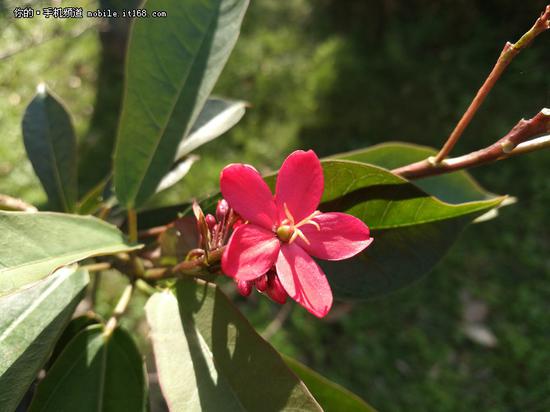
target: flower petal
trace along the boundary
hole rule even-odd
[[[296,238],[296,242],[311,255],[318,258],[326,260],[340,260],[349,258],[363,251],[374,240],[370,236],[369,228],[359,219],[346,213],[329,212],[331,213],[322,213],[311,220],[315,222],[319,225],[320,230],[312,224],[307,224],[300,227],[300,229],[309,242],[309,245],[300,238]]]
[[[279,217],[282,221],[285,217],[284,204],[286,204],[296,223],[307,217],[313,213],[319,205],[324,189],[324,180],[323,171],[319,160],[315,153],[311,150],[307,151],[298,150],[289,155],[283,163],[279,171],[277,179],[275,200],[279,211]]]
[[[322,270],[317,264],[299,245],[285,243],[281,245],[281,250],[277,259],[276,268],[279,279],[282,285],[290,297],[303,306],[310,312],[318,317],[324,317],[328,312],[332,306],[333,298],[330,287],[325,275]]]
[[[227,275],[233,277],[237,280],[245,280],[247,281],[255,279],[267,272],[275,264],[280,248],[280,241],[275,237],[274,233],[258,226],[250,224],[246,224],[238,227],[232,235],[222,257],[222,270]]]
[[[251,166],[246,164],[230,164],[223,169],[220,175],[220,186],[223,197],[227,200],[230,206],[244,219],[263,227],[271,230],[277,219],[277,212],[272,193],[257,170]]]

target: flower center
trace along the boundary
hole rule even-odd
[[[277,228],[276,232],[278,237],[281,241],[288,242],[291,238],[295,229],[292,226],[288,225],[282,225]]]
[[[284,242],[293,243],[296,238],[299,237],[309,246],[310,242],[299,228],[304,225],[309,224],[314,225],[320,231],[320,225],[312,219],[317,216],[322,212],[316,211],[296,224],[293,217],[288,208],[286,203],[283,204],[286,218],[282,221],[280,226],[276,230],[277,237]]]

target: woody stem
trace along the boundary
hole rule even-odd
[[[476,113],[479,108],[501,75],[517,54],[526,47],[541,33],[550,28],[550,5],[548,5],[542,15],[536,21],[530,30],[527,32],[514,44],[507,42],[504,47],[495,65],[492,70],[458,123],[439,152],[433,160],[434,165],[440,163],[451,151]]]

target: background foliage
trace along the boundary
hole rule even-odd
[[[253,163],[264,172],[278,166],[286,153],[297,147],[311,148],[324,155],[390,140],[401,140],[437,146],[442,142],[491,67],[506,40],[515,40],[527,29],[546,2],[470,1],[461,2],[329,0],[254,0],[245,19],[243,33],[215,90],[218,94],[248,100],[253,106],[232,132],[198,151],[201,158],[184,181],[166,193],[159,202],[170,203],[216,189],[220,166],[237,160]],[[469,229],[440,266],[430,275],[406,290],[372,302],[334,308],[332,319],[321,321],[300,310],[294,310],[283,327],[270,340],[275,346],[359,394],[380,410],[505,410],[544,411],[550,407],[550,384],[547,378],[550,361],[548,312],[550,304],[549,218],[550,180],[544,170],[550,162],[550,152],[542,152],[471,171],[487,189],[519,197],[517,205],[501,210],[501,218]],[[99,20],[68,21],[61,25],[41,19],[15,22],[7,17],[17,2],[8,0],[0,1],[0,92],[2,137],[0,141],[0,193],[9,193],[39,204],[46,199],[24,155],[20,120],[39,80],[45,80],[70,107],[77,136],[93,147],[113,130],[118,108],[120,48],[111,40],[103,49],[95,28]],[[513,62],[456,148],[456,153],[484,146],[504,134],[521,116],[530,117],[550,102],[547,50],[548,36],[544,35]],[[278,309],[264,299],[252,299],[241,307],[261,331]],[[99,296],[107,314],[120,285],[113,279],[113,296]],[[481,325],[495,337],[483,340],[471,327]],[[87,169],[88,176],[95,173],[96,165]],[[124,31],[122,20],[113,30]],[[143,328],[129,319],[127,326]]]

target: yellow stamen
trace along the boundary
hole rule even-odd
[[[316,222],[312,220],[322,212],[317,210],[296,224],[294,219],[285,201],[283,204],[286,219],[281,221],[281,225],[276,231],[278,237],[283,241],[288,241],[291,245],[299,236],[306,244],[310,245],[310,242],[300,229],[298,228],[307,224],[310,224],[317,228],[318,232],[321,230],[320,225]]]

